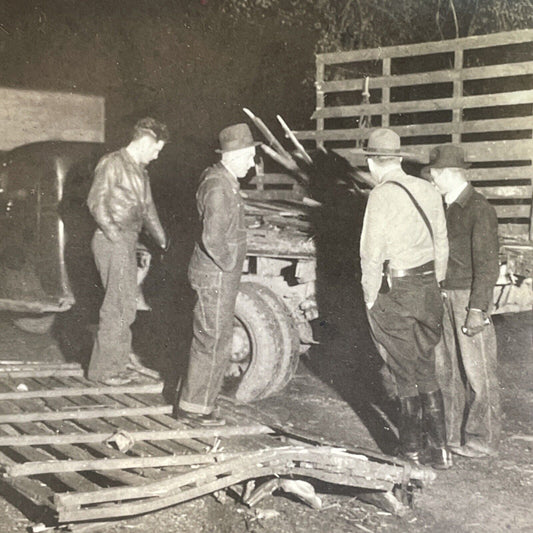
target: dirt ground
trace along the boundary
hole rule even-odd
[[[410,532],[429,531],[434,533],[533,531],[533,463],[532,459],[533,437],[533,317],[529,312],[495,317],[499,348],[499,373],[504,411],[503,434],[499,456],[491,459],[457,459],[453,469],[438,473],[435,483],[415,495],[414,507],[405,517],[396,517],[358,500],[355,494],[336,486],[322,485],[316,487],[323,502],[323,510],[317,511],[284,494],[276,494],[261,501],[256,509],[242,506],[232,494],[220,501],[209,496],[155,513],[108,525],[101,530],[119,533],[150,530],[154,533],[180,532],[184,533],[211,532],[229,533],[275,531],[281,533],[298,532]],[[372,348],[356,313],[350,313],[351,297],[343,284],[329,289],[329,302],[323,299],[323,313],[315,327],[321,343],[303,358],[295,378],[281,394],[255,404],[257,408],[280,421],[321,434],[330,441],[353,444],[387,452],[394,448],[396,431],[389,419],[377,376],[377,363],[371,356]],[[0,359],[41,360],[63,360],[66,343],[57,334],[40,336],[20,332],[5,315],[0,318]],[[0,533],[17,533],[26,531],[31,522],[15,501],[0,500]],[[157,314],[157,304],[154,315],[138,319],[134,333],[138,336],[152,330],[153,321],[168,326]],[[162,359],[155,358],[152,366],[160,368]]]

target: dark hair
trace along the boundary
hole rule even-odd
[[[147,134],[151,135],[158,141],[162,141],[166,143],[169,141],[169,135],[167,127],[164,123],[160,122],[153,118],[149,117],[146,117],[141,119],[135,124],[133,132],[133,141]]]

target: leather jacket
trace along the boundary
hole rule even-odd
[[[236,273],[240,274],[246,254],[246,230],[244,220],[244,204],[239,191],[239,185],[237,181],[222,164],[218,163],[203,172],[196,196],[198,211],[202,228],[197,240],[189,266],[189,275],[193,271]]]
[[[159,219],[152,197],[148,174],[145,168],[134,161],[125,148],[118,151],[110,153],[101,158],[96,168],[93,182],[87,202],[90,211],[97,223],[99,228],[110,241],[117,241],[120,237],[120,232],[132,232],[139,233],[143,227],[147,230],[158,244],[164,248],[166,244],[166,236]]]

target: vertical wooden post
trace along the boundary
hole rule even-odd
[[[322,110],[325,106],[325,100],[323,87],[325,68],[323,59],[321,55],[317,55],[316,60],[316,110]],[[324,142],[322,134],[324,130],[324,118],[316,118],[316,129],[317,135],[316,140],[317,148],[324,148]]]
[[[391,57],[385,57],[382,61],[382,73],[383,77],[390,77],[391,73]],[[390,87],[384,86],[382,89],[382,104],[390,104]],[[390,123],[390,116],[388,111],[383,113],[382,118],[382,127],[389,127]]]

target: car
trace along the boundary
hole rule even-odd
[[[86,205],[95,165],[107,149],[102,143],[46,141],[21,146],[3,154],[0,178],[0,310],[12,313],[15,324],[22,329],[35,333],[49,332],[57,314],[70,310],[76,303],[85,304],[99,296],[94,288],[99,282],[90,246],[92,235],[96,227]],[[243,401],[258,400],[280,391],[294,375],[300,355],[314,343],[311,322],[318,317],[315,294],[316,256],[312,227],[312,211],[315,207],[304,201],[304,195],[291,177],[283,174],[260,174],[243,185],[248,242],[248,251],[235,310],[233,351],[223,390]],[[150,264],[150,248],[140,247],[138,251],[139,265],[138,281],[142,284]],[[140,293],[138,300],[138,309],[150,308]]]

